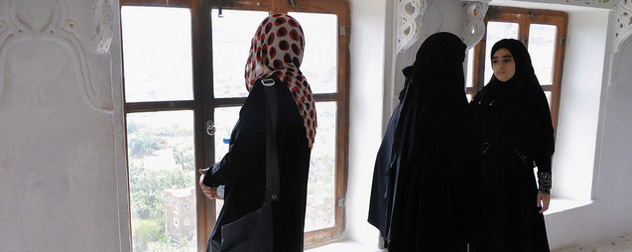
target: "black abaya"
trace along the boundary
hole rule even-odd
[[[473,203],[475,153],[476,143],[470,130],[471,122],[468,117],[467,102],[464,91],[463,62],[466,47],[457,36],[447,33],[437,33],[427,38],[419,50],[414,65],[404,69],[406,84],[399,97],[400,101],[391,118],[377,156],[375,165],[368,221],[379,229],[382,237],[389,251],[413,252],[418,251],[466,251],[471,220],[470,215],[470,208]]]
[[[551,157],[554,150],[553,131],[550,112],[545,95],[535,75],[527,49],[518,40],[506,39],[498,42],[492,49],[491,55],[501,48],[509,49],[515,63],[515,75],[506,82],[500,82],[495,76],[475,97],[471,104],[476,115],[481,134],[482,152],[481,156],[480,189],[478,199],[480,213],[471,251],[480,252],[502,252],[506,251],[527,252],[550,252],[543,216],[536,205],[538,192],[550,193]],[[533,169],[537,165],[540,185],[537,187]]]
[[[240,218],[262,206],[264,198],[266,184],[266,163],[265,159],[266,147],[265,143],[266,135],[266,113],[265,94],[261,81],[258,79],[241,109],[239,119],[232,132],[229,152],[207,172],[203,182],[208,186],[215,187],[219,185],[225,185],[225,193],[224,204],[209,240],[207,251],[211,251],[211,243],[215,243],[218,247],[221,242],[221,227]],[[272,203],[273,213],[274,251],[295,252],[303,251],[303,238],[309,164],[311,149],[308,148],[303,120],[299,113],[296,103],[287,87],[277,79],[275,87],[278,103],[277,142],[280,178],[280,200]]]

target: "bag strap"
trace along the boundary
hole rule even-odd
[[[266,138],[266,189],[265,204],[269,204],[272,201],[279,201],[280,180],[279,175],[279,170],[278,155],[276,139],[276,130],[278,110],[277,98],[275,90],[275,80],[270,78],[266,79],[262,79],[261,81],[264,87],[266,98],[266,129],[267,133]]]

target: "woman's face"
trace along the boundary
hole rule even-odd
[[[515,62],[512,55],[509,50],[504,48],[500,48],[502,49],[497,50],[492,57],[492,66],[494,74],[499,81],[504,82],[508,81],[514,76],[515,72]]]

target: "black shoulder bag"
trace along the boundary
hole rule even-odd
[[[227,224],[221,227],[221,237],[222,235],[221,247],[215,251],[224,252],[272,252],[274,236],[273,232],[272,201],[279,201],[279,170],[278,157],[275,132],[276,128],[278,109],[275,88],[275,81],[272,79],[261,79],[266,95],[266,129],[267,133],[266,140],[266,192],[263,206],[255,211],[250,213],[235,221]]]

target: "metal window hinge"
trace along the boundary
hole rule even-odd
[[[561,45],[565,45],[566,41],[566,39],[567,38],[564,37],[560,38],[559,43]]]
[[[346,36],[347,33],[350,28],[349,26],[340,26],[339,28],[339,32],[340,36]]]
[[[337,204],[339,208],[340,208],[344,207],[346,202],[345,203],[346,199],[343,197],[339,198],[338,197],[338,201]]]

